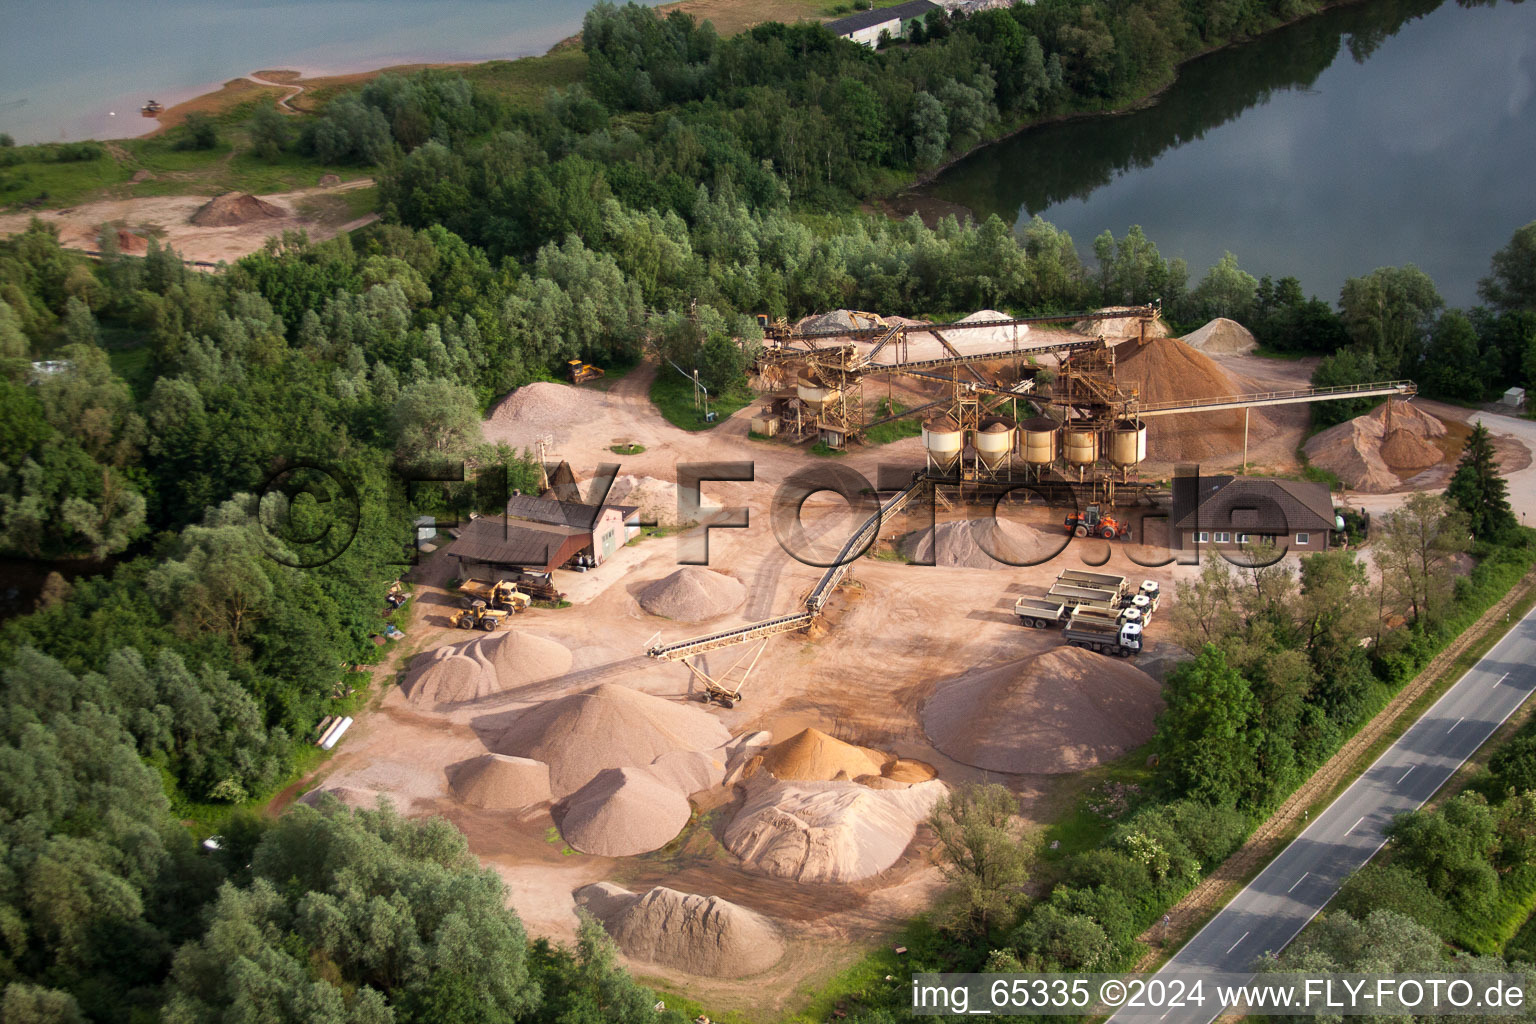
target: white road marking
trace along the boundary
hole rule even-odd
[[[1246,931],[1226,952],[1229,954],[1251,933]]]
[[[1346,831],[1345,836],[1350,835],[1359,824],[1364,820],[1363,814],[1350,828],[1350,829]]]
[[[1311,872],[1305,872],[1287,891],[1288,893],[1294,890]]]
[[[1405,780],[1412,771],[1415,766],[1410,766],[1400,777],[1398,781],[1399,784]]]
[[[1459,717],[1456,723],[1449,727],[1448,732],[1453,731],[1461,722],[1465,720],[1463,715],[1460,719]]]
[[[1503,683],[1510,673],[1506,672],[1493,684],[1494,688]]]

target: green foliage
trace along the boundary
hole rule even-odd
[[[1319,388],[1352,386],[1382,379],[1383,371],[1372,354],[1360,346],[1350,346],[1322,359],[1312,375],[1310,384]],[[1319,429],[1326,428],[1364,414],[1380,401],[1375,398],[1353,398],[1315,403],[1312,407],[1313,426]]]
[[[1341,318],[1327,303],[1315,297],[1308,299],[1303,295],[1299,280],[1288,276],[1274,283],[1267,275],[1260,279],[1254,294],[1254,304],[1249,325],[1263,349],[1282,354],[1332,354],[1346,347],[1348,337]]]
[[[1157,738],[1161,760],[1176,791],[1214,804],[1230,806],[1253,793],[1259,781],[1256,775],[1256,748],[1259,737],[1253,732],[1259,709],[1248,682],[1232,668],[1219,648],[1207,645],[1192,662],[1183,663],[1169,675],[1165,696],[1167,707],[1159,716]]]
[[[1431,279],[1422,271],[1410,264],[1400,268],[1382,267],[1362,277],[1347,279],[1341,290],[1339,305],[1345,326],[1353,342],[1391,376],[1411,376],[1435,315],[1445,305]]]
[[[983,936],[996,921],[1021,903],[1033,851],[1026,841],[1016,797],[1004,786],[996,784],[967,784],[952,788],[935,807],[929,822],[943,851],[945,876],[953,888],[954,902],[951,912],[961,927]]]
[[[275,160],[289,144],[290,138],[288,119],[274,105],[260,104],[252,116],[248,125],[248,132],[253,150],[257,156],[265,160]]]
[[[1490,275],[1480,281],[1478,291],[1482,300],[1499,311],[1520,311],[1536,312],[1536,220],[1516,230],[1507,245],[1493,254]]]
[[[1472,535],[1478,539],[1497,542],[1515,527],[1515,519],[1507,498],[1507,485],[1502,471],[1496,462],[1489,430],[1482,422],[1475,424],[1465,444],[1460,461],[1447,489],[1447,495],[1467,517]]]
[[[192,112],[187,115],[182,126],[182,131],[176,143],[178,148],[198,150],[211,150],[217,147],[219,143],[217,122],[211,115],[200,112]]]

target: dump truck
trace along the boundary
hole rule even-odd
[[[1101,588],[1059,582],[1048,591],[1047,596],[1070,604],[1091,603],[1113,606],[1119,606],[1122,597],[1118,592]]]
[[[521,591],[518,583],[508,580],[500,580],[494,581],[472,578],[462,582],[459,587],[461,595],[461,607],[469,608],[475,600],[482,601],[489,609],[508,611],[516,614],[528,608],[531,603],[531,597]]]
[[[568,375],[572,384],[579,384],[602,378],[606,372],[600,367],[586,363],[579,359],[568,360]]]
[[[1102,604],[1074,605],[1050,598],[1023,597],[1015,601],[1014,610],[1022,625],[1034,628],[1052,628],[1066,624],[1073,615],[1087,615],[1112,621],[1137,622],[1143,617],[1139,610],[1128,607],[1118,607]]]
[[[450,624],[461,629],[471,629],[478,628],[488,631],[495,631],[503,625],[510,613],[504,610],[488,608],[484,600],[474,600],[469,607],[455,611],[450,618]]]
[[[1095,587],[1101,589],[1112,590],[1121,595],[1125,594],[1130,584],[1124,575],[1069,569],[1058,574],[1058,582],[1070,585]]]
[[[1073,614],[1067,623],[1064,632],[1064,637],[1071,645],[1109,655],[1123,657],[1138,654],[1142,647],[1142,625],[1132,622],[1122,623],[1097,616]]]
[[[1083,512],[1069,512],[1063,521],[1067,532],[1078,537],[1094,536],[1112,540],[1118,537],[1129,537],[1129,526],[1118,521],[1112,514],[1102,511],[1098,503],[1088,505]]]

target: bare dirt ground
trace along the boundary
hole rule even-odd
[[[21,232],[36,218],[59,227],[61,244],[69,248],[98,250],[102,225],[116,225],[175,249],[187,261],[231,262],[260,249],[269,237],[280,236],[284,231],[303,230],[314,240],[322,240],[376,219],[376,214],[350,221],[342,197],[348,192],[373,186],[372,179],[360,179],[329,188],[315,188],[258,197],[286,211],[286,216],[227,227],[201,227],[191,223],[191,216],[210,199],[205,195],[194,195],[102,200],[62,209],[0,215],[0,237]]]

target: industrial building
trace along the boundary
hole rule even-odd
[[[587,504],[544,497],[516,495],[509,499],[506,516],[480,516],[461,528],[450,550],[459,563],[460,578],[516,570],[547,572],[567,566],[589,569],[603,563],[640,531],[638,507]]]
[[[1328,546],[1330,532],[1338,526],[1328,487],[1320,483],[1284,479],[1220,475],[1207,477],[1183,476],[1173,479],[1172,532],[1181,551],[1209,546],[1226,550],[1238,550],[1243,544],[1267,542],[1292,553],[1303,554],[1324,551]]]
[[[912,0],[895,6],[859,12],[844,18],[826,23],[825,27],[836,35],[873,48],[877,45],[882,33],[888,33],[892,39],[904,38],[908,24],[914,20],[922,20],[929,12],[944,9],[941,5],[930,0]]]

